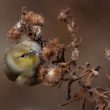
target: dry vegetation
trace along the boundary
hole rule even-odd
[[[45,39],[42,34],[42,27],[44,24],[44,18],[40,15],[24,8],[22,10],[21,18],[16,25],[14,25],[8,33],[8,36],[11,41],[16,45],[24,39],[30,39],[40,44],[42,50],[40,54],[41,60],[40,66],[36,68],[36,72],[33,78],[39,82],[45,85],[56,87],[60,88],[63,83],[67,82],[67,91],[68,89],[67,101],[64,103],[59,105],[60,107],[69,104],[73,102],[80,101],[82,106],[82,110],[85,110],[87,101],[94,102],[95,102],[96,106],[95,105],[95,110],[110,110],[110,89],[106,88],[92,87],[91,85],[94,81],[100,74],[99,75],[99,70],[101,69],[100,65],[93,67],[88,63],[84,64],[84,66],[82,66],[77,62],[79,58],[80,55],[79,48],[81,42],[81,38],[80,38],[75,35],[76,31],[76,27],[77,27],[75,23],[74,18],[71,14],[71,10],[68,8],[61,10],[58,15],[57,19],[62,22],[66,23],[69,34],[70,32],[70,37],[72,42],[67,46],[64,46],[64,44],[61,44],[58,38],[53,38],[50,40],[45,40]],[[77,81],[77,85],[79,88],[75,94],[74,92],[74,96],[71,96],[71,88],[72,84]],[[69,60],[65,59],[65,53],[66,49],[71,49],[71,55]],[[109,49],[105,49],[105,55],[109,60],[110,54],[110,53]],[[28,84],[32,86],[33,83]],[[32,53],[28,53],[29,56]],[[110,79],[109,74],[108,77]]]

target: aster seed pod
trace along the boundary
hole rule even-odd
[[[60,80],[62,75],[62,71],[59,67],[55,66],[56,67],[51,67],[47,69],[47,73],[44,77],[43,85],[44,83],[44,85],[48,85],[52,86],[58,84]]]

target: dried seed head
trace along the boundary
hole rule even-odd
[[[62,74],[62,70],[60,68],[56,67],[51,67],[48,69],[48,73],[45,75],[44,80],[44,84],[48,84],[52,85],[56,84],[60,81]]]
[[[96,78],[99,74],[99,72],[95,70],[92,69],[93,74]]]
[[[59,39],[57,38],[55,38],[51,40],[45,45],[46,46],[42,48],[42,54],[41,55],[44,60],[47,59],[51,58],[53,55],[55,57],[58,52],[58,50],[62,48],[63,46],[63,45],[59,43]]]
[[[76,25],[75,26],[75,22],[73,18],[70,23],[67,24],[67,28],[69,32],[73,33]]]
[[[72,57],[70,58],[74,61],[77,61],[79,57],[79,50],[76,48],[74,48],[72,52]]]
[[[21,37],[21,33],[18,28],[14,27],[12,27],[8,32],[8,38],[12,40],[13,41],[18,41]]]
[[[110,60],[110,49],[106,48],[104,51],[105,58],[109,60]]]
[[[52,48],[49,48],[45,47],[42,49],[42,53],[41,56],[42,54],[42,59],[44,59],[44,60],[48,59],[54,55],[54,52]]]
[[[70,14],[70,8],[68,8],[61,10],[61,12],[59,14],[57,19],[61,21],[66,22]]]
[[[35,25],[31,27],[30,26],[31,32],[28,33],[30,34],[28,34],[30,38],[31,39],[35,41],[37,41],[37,40],[42,38],[42,33],[41,26],[35,26]]]
[[[39,73],[39,79],[40,81],[44,80],[45,75],[49,72],[48,71],[46,67],[42,65],[40,65],[37,72]]]
[[[22,21],[27,23],[31,25],[38,25],[42,26],[44,23],[44,18],[40,15],[36,13],[32,12],[34,11],[29,11],[25,8],[22,9],[22,14],[21,19]]]

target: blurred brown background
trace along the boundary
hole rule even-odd
[[[23,6],[25,6],[30,9],[35,11],[41,13],[45,18],[46,23],[43,29],[44,35],[47,36],[51,37],[56,36],[61,38],[61,42],[65,43],[65,45],[69,43],[70,42],[69,35],[64,24],[60,23],[56,20],[57,14],[59,10],[66,7],[67,6],[71,8],[74,16],[76,20],[78,27],[78,31],[77,35],[81,37],[82,37],[83,40],[80,47],[80,57],[81,55],[79,62],[80,64],[84,64],[86,62],[90,62],[93,66],[96,65],[100,65],[104,68],[103,69],[94,85],[96,86],[109,87],[110,87],[110,83],[105,76],[105,72],[106,73],[110,71],[110,62],[105,59],[103,55],[103,51],[105,47],[109,47],[110,49],[110,0],[0,0],[0,60],[0,67],[1,71],[0,78],[0,110],[80,110],[79,103],[77,104],[71,104],[67,106],[62,108],[58,108],[57,105],[65,101],[66,99],[67,92],[66,88],[66,84],[59,90],[55,88],[47,87],[41,85],[34,87],[30,88],[26,87],[24,88],[20,87],[8,80],[4,74],[3,69],[3,56],[5,52],[5,50],[9,47],[9,43],[6,38],[6,36],[7,32],[12,25],[19,19],[20,15],[20,11]],[[92,105],[88,103],[88,105],[89,109],[93,110],[93,105]],[[76,89],[75,88],[76,84],[73,84],[73,93]],[[68,52],[67,53],[69,56]]]

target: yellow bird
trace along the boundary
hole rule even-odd
[[[34,78],[35,81],[34,74],[35,74],[35,70],[40,64],[40,56],[41,48],[39,44],[33,41],[27,40],[26,40],[20,43],[16,46],[10,49],[6,54],[4,59],[5,61],[5,72],[10,80],[15,81],[18,83],[16,84],[23,85],[30,85]]]

